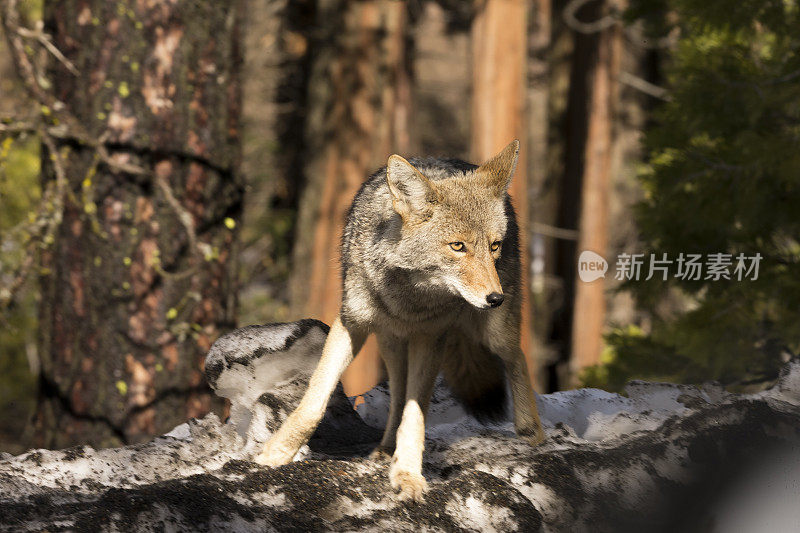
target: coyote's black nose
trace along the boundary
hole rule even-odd
[[[487,301],[491,307],[497,307],[501,305],[504,300],[504,294],[494,292],[489,294],[486,298]]]

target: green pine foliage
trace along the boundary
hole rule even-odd
[[[587,385],[618,389],[630,378],[660,379],[689,383],[716,379],[729,386],[773,378],[786,356],[800,351],[800,7],[797,0],[746,0],[734,2],[710,2],[703,0],[637,0],[628,12],[629,19],[642,19],[653,31],[668,32],[667,19],[679,27],[679,39],[666,68],[666,82],[671,99],[657,110],[645,141],[647,161],[640,178],[645,198],[636,208],[641,235],[647,252],[675,260],[680,253],[728,253],[749,255],[762,254],[757,281],[698,280],[632,281],[624,287],[635,294],[638,304],[655,318],[647,335],[638,329],[617,330],[606,337],[609,348],[602,365],[588,369],[582,377]],[[665,312],[663,302],[677,295],[691,304]]]

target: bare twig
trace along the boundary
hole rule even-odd
[[[576,15],[578,10],[593,0],[570,0],[563,10],[562,15],[564,21],[572,30],[585,34],[591,34],[600,32],[613,26],[620,23],[619,17],[614,13],[606,15],[595,21],[586,23],[579,20]]]
[[[34,258],[36,257],[32,246],[28,246],[26,252],[25,256],[22,262],[17,268],[14,273],[11,283],[0,289],[0,309],[4,309],[10,306],[14,299],[16,294],[24,284],[33,265]]]
[[[192,216],[178,201],[175,197],[171,188],[164,177],[154,172],[154,179],[156,184],[164,195],[167,202],[175,212],[179,220],[184,227],[189,239],[189,244],[192,250],[197,249],[197,240]]]
[[[619,73],[618,80],[619,82],[638,90],[650,96],[666,101],[671,101],[672,97],[669,94],[667,89],[651,83],[644,79],[624,71]]]
[[[800,76],[800,69],[798,69],[778,78],[771,79],[764,82],[765,85],[770,85],[784,83],[792,80]]]
[[[562,240],[566,240],[577,241],[579,237],[579,231],[577,230],[562,228],[539,222],[534,222],[531,229],[533,233]]]
[[[0,134],[19,135],[24,133],[39,134],[43,132],[54,139],[69,141],[96,151],[102,163],[113,170],[132,175],[145,176],[151,173],[142,167],[134,164],[120,162],[114,159],[109,153],[106,144],[108,137],[107,132],[96,140],[82,132],[76,133],[62,126],[38,126],[30,121],[13,120],[5,123],[0,122]]]
[[[44,141],[49,150],[54,145],[52,138],[71,141],[95,150],[100,161],[112,170],[132,175],[152,177],[164,195],[167,202],[173,210],[186,231],[191,249],[204,253],[198,244],[192,215],[182,206],[175,196],[173,190],[164,178],[138,165],[120,162],[114,159],[106,147],[107,134],[102,135],[98,140],[84,135],[76,136],[70,133],[63,128],[55,126],[46,128],[42,139],[50,138],[50,142]],[[42,129],[29,122],[13,122],[9,124],[0,124],[0,133],[18,134],[23,133],[35,133],[42,134]],[[63,165],[59,160],[59,165],[56,169],[58,178],[59,174],[64,175]]]
[[[79,77],[80,73],[72,62],[53,44],[51,35],[43,32],[42,24],[40,20],[35,30],[21,27],[17,28],[17,33],[23,37],[36,40],[74,75]]]
[[[108,152],[106,145],[108,138],[108,132],[105,132],[99,139],[85,138],[78,141],[87,146],[92,147],[97,153],[100,159],[105,165],[114,170],[132,175],[145,176],[151,175],[151,172],[140,166],[133,164],[116,161]],[[72,140],[79,140],[73,138]]]
[[[0,134],[4,134],[12,136],[16,136],[26,134],[38,133],[38,129],[34,123],[25,121],[15,121],[4,122],[0,122]]]
[[[625,29],[625,33],[631,43],[641,48],[648,49],[659,49],[672,48],[677,44],[680,33],[680,27],[676,26],[666,35],[661,37],[651,38],[646,37],[641,21],[639,21],[631,25],[626,25]]]
[[[65,107],[63,103],[59,101],[42,87],[38,80],[35,67],[26,53],[23,39],[20,32],[19,14],[17,8],[17,0],[3,0],[2,23],[15,68],[29,94],[38,102],[55,110],[60,110]]]
[[[612,3],[610,13],[592,22],[583,22],[577,18],[577,12],[592,0],[571,0],[562,11],[562,17],[568,27],[580,33],[587,34],[599,33],[617,24],[622,24],[618,7]],[[641,48],[652,49],[672,48],[677,42],[680,31],[679,27],[675,27],[666,36],[649,39],[645,35],[640,23],[625,25],[624,30],[630,42]]]

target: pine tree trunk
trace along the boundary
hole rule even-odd
[[[588,249],[605,257],[608,241],[609,198],[611,178],[614,112],[617,102],[617,87],[621,49],[621,30],[618,24],[600,32],[594,62],[589,72],[589,96],[586,137],[579,219],[579,234],[577,254]],[[599,363],[603,345],[602,337],[606,308],[604,278],[587,283],[576,278],[570,365],[573,383],[577,384],[581,368]]]
[[[527,74],[526,64],[528,43],[527,36],[528,4],[523,0],[482,0],[477,3],[477,11],[472,28],[473,62],[472,128],[472,158],[477,164],[494,155],[514,139],[519,139],[521,144],[520,156],[510,190],[520,228],[520,251],[522,259],[522,282],[523,292],[521,341],[523,350],[528,358],[529,369],[533,369],[530,295],[528,277],[530,266],[530,255],[528,249],[528,192],[527,167],[528,148],[525,122]]]
[[[341,298],[341,283],[339,265],[339,245],[346,214],[354,196],[367,176],[385,164],[391,153],[408,153],[408,112],[410,104],[410,90],[406,51],[407,8],[405,2],[324,0],[318,6],[318,27],[324,33],[317,42],[309,83],[308,118],[306,123],[308,155],[306,170],[307,185],[301,204],[294,258],[295,270],[292,289],[296,315],[315,317],[330,323],[338,312]],[[376,384],[381,372],[381,364],[373,341],[368,343],[342,378],[347,394],[358,394]]]
[[[141,441],[210,410],[213,399],[202,375],[205,352],[220,333],[233,327],[236,299],[234,242],[243,189],[239,174],[239,39],[240,3],[205,0],[145,3],[72,0],[45,3],[44,22],[57,47],[78,66],[80,76],[73,76],[57,63],[50,69],[55,94],[97,139],[104,140],[113,159],[151,169],[153,176],[128,175],[98,164],[93,150],[72,142],[61,145],[72,193],[55,243],[43,257],[40,318],[42,367],[36,446],[61,447],[81,442],[101,446]],[[166,182],[190,218],[206,258],[197,256],[176,209],[156,182],[156,176]],[[53,179],[53,170],[44,156],[43,180]]]

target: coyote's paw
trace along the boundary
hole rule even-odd
[[[382,446],[378,446],[370,453],[369,458],[370,460],[378,462],[388,462],[392,457],[392,450],[387,447]]]
[[[534,446],[540,444],[546,440],[546,435],[542,427],[539,424],[536,428],[533,434],[529,437],[531,445]]]
[[[413,500],[419,502],[423,500],[423,494],[427,491],[428,487],[427,483],[422,475],[406,471],[390,471],[390,480],[392,488],[400,492],[399,497],[400,500]]]
[[[276,467],[290,463],[295,455],[296,451],[290,450],[271,439],[271,440],[266,443],[261,453],[255,458],[255,462],[264,466]]]
[[[538,425],[533,427],[519,428],[516,431],[517,435],[522,438],[526,439],[532,446],[536,446],[540,444],[546,440],[546,435],[541,425]]]

